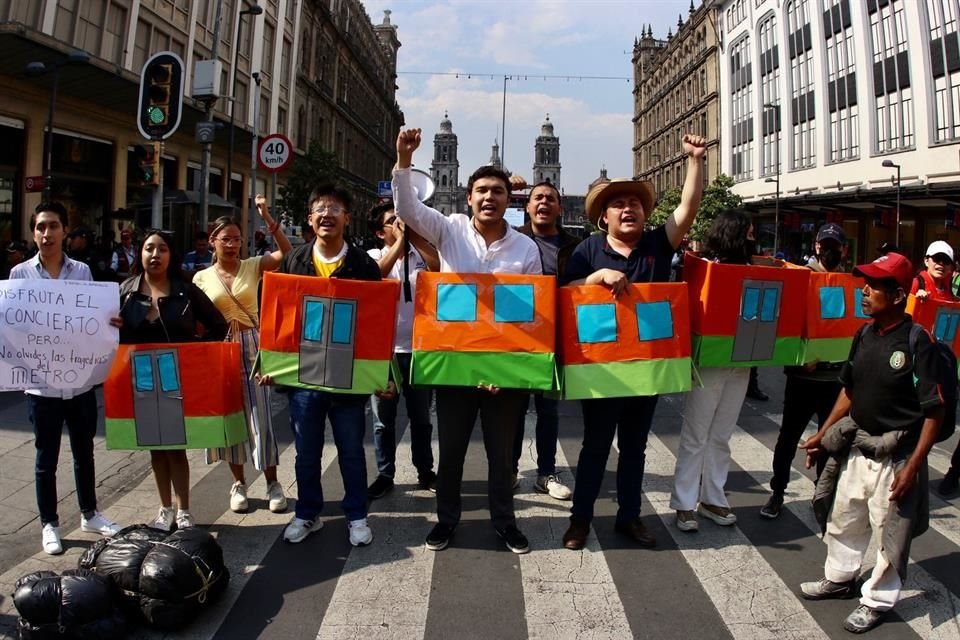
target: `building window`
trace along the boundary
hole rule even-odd
[[[871,30],[871,49],[873,64],[873,80],[875,101],[876,151],[881,153],[914,146],[912,87],[910,80],[908,47],[906,29],[905,3],[901,0],[866,0]]]
[[[734,179],[740,181],[752,179],[752,161],[754,136],[752,66],[750,59],[750,46],[749,37],[744,37],[736,42],[730,49],[731,87],[732,91],[731,106],[732,144],[731,168]]]
[[[780,159],[781,127],[779,86],[780,74],[779,48],[777,41],[777,25],[775,15],[770,15],[758,27],[759,41],[760,88],[762,111],[761,176],[777,174]],[[775,108],[767,108],[767,105],[775,105]]]
[[[827,134],[831,162],[853,159],[859,156],[859,125],[856,74],[855,45],[849,4],[851,0],[822,0],[823,16],[823,29],[826,51],[828,107],[830,116],[830,124]]]
[[[728,8],[726,12],[726,27],[729,30],[734,28],[747,17],[747,5],[745,0],[734,0]]]
[[[786,6],[788,43],[791,71],[791,168],[795,169],[812,167],[816,162],[815,92],[809,0],[795,0]]]
[[[958,8],[958,0],[926,0],[927,19],[931,29],[929,44],[934,95],[933,115],[934,119],[934,138],[936,142],[960,139],[960,47],[957,22]]]

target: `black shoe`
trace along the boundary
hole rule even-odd
[[[749,387],[746,393],[746,397],[754,400],[763,402],[769,400],[769,396],[762,391],[759,387]]]
[[[774,492],[760,511],[760,516],[767,519],[776,519],[780,514],[784,500],[784,494],[779,492]]]
[[[504,541],[508,549],[517,554],[524,554],[529,552],[529,543],[527,539],[515,525],[510,525],[502,529],[496,529],[497,533]]]
[[[433,528],[426,538],[426,546],[428,550],[439,551],[445,549],[448,545],[454,533],[454,527],[441,523],[437,523]]]
[[[644,548],[655,548],[657,543],[656,539],[646,528],[642,523],[641,519],[638,517],[626,523],[617,522],[615,525],[615,531],[630,538],[640,546]]]
[[[583,549],[590,531],[590,523],[575,517],[570,517],[570,526],[564,534],[562,540],[565,548],[571,550],[579,550]]]
[[[418,485],[419,489],[424,489],[436,493],[437,474],[432,471],[429,471],[419,476]]]
[[[937,487],[937,493],[943,496],[951,495],[957,492],[960,487],[960,472],[955,472],[953,468],[951,468],[944,477]]]
[[[378,476],[368,489],[368,500],[375,500],[383,497],[393,489],[394,485],[393,479],[382,476]]]

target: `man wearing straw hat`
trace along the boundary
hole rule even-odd
[[[606,233],[594,235],[581,242],[568,262],[559,282],[566,285],[598,284],[609,288],[615,297],[623,292],[629,283],[668,282],[670,277],[672,256],[694,221],[703,191],[703,160],[706,150],[705,138],[688,134],[683,137],[682,146],[687,159],[687,170],[680,203],[662,226],[644,231],[645,223],[654,206],[655,196],[651,182],[617,179],[594,186],[586,197],[585,207],[590,220]],[[643,547],[653,547],[657,542],[640,521],[640,499],[647,438],[658,396],[583,400],[584,440],[578,462],[570,525],[563,537],[564,547],[574,550],[582,549],[585,544],[614,436],[618,436],[620,455],[617,472],[618,508],[615,530]]]

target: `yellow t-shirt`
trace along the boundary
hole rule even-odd
[[[343,248],[337,256],[331,261],[324,260],[314,245],[312,253],[314,265],[318,276],[328,278],[342,265],[347,251],[347,244],[344,242]]]

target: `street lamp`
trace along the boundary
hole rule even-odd
[[[244,15],[256,16],[263,14],[263,8],[257,4],[240,11],[238,21],[236,38],[234,42],[234,54],[231,72],[231,99],[229,129],[229,148],[227,162],[227,175],[226,179],[227,191],[227,197],[232,203],[232,162],[235,145],[234,130],[236,99],[236,86],[238,61],[240,46],[240,41]],[[252,229],[248,231],[252,238]],[[255,189],[255,184],[251,189]]]
[[[765,103],[763,106],[765,110],[774,110],[774,123],[776,130],[776,178],[766,178],[764,183],[776,183],[775,211],[774,255],[778,252],[779,229],[779,212],[780,190],[781,164],[780,166],[780,145],[779,104]]]
[[[52,160],[53,122],[61,68],[69,64],[81,64],[89,62],[89,54],[81,50],[74,50],[66,57],[50,65],[43,62],[36,61],[28,63],[25,68],[25,75],[29,77],[39,77],[52,72],[53,77],[49,100],[48,115],[44,145],[44,165],[45,181],[43,193],[43,199],[49,202],[52,191]]]
[[[899,236],[900,230],[900,201],[901,179],[901,166],[886,158],[882,163],[882,166],[888,168],[896,168],[897,172],[896,187],[896,220],[895,243],[899,248],[900,245],[900,240]]]

